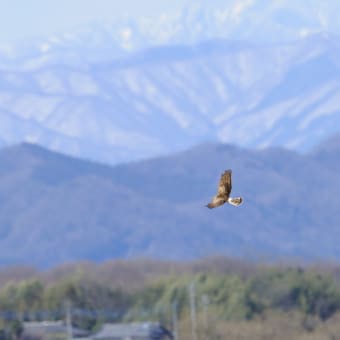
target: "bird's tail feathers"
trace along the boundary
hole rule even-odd
[[[237,206],[241,205],[243,201],[242,197],[233,197],[235,198],[229,197],[228,199],[228,203],[232,205]]]

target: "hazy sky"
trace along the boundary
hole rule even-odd
[[[179,8],[188,4],[195,4],[198,0],[0,0],[0,43],[9,43],[28,38],[44,36],[57,32],[63,32],[92,21],[98,21],[110,23],[115,16],[120,16],[126,13],[133,15],[140,14],[147,15],[151,15],[167,11],[174,11]],[[230,2],[231,0],[211,0],[206,3],[222,4]]]

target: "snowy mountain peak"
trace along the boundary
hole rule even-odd
[[[48,60],[74,63],[78,61],[96,62],[124,56],[128,53],[147,49],[151,47],[158,46],[182,44],[187,45],[218,38],[238,41],[267,42],[275,42],[279,43],[292,41],[322,32],[331,32],[340,33],[340,24],[336,17],[340,7],[336,1],[321,2],[314,0],[310,0],[307,7],[305,2],[274,1],[270,2],[261,0],[234,0],[222,5],[213,1],[209,4],[201,2],[183,8],[177,12],[161,13],[157,16],[144,17],[146,16],[134,17],[124,16],[115,18],[111,24],[94,23],[80,27],[76,31],[51,36],[28,42],[22,42],[17,46],[0,46],[0,59],[10,62],[14,60],[19,62],[28,58],[35,58],[40,54],[46,55]]]
[[[339,38],[332,35],[318,35],[287,44],[251,44],[216,40],[189,46],[183,45],[160,47],[134,53],[108,62],[64,64],[44,57],[26,60],[25,69],[1,71],[2,86],[0,92],[0,142],[9,144],[22,141],[35,142],[66,153],[112,163],[148,157],[183,149],[196,143],[209,140],[217,140],[249,147],[283,146],[301,150],[307,150],[329,135],[338,131],[340,124],[340,62]]]
[[[186,148],[201,141],[216,140],[251,147],[262,147],[277,145],[306,151],[324,138],[337,131],[340,124],[340,61],[340,40],[337,34],[328,32],[339,32],[340,23],[334,19],[337,12],[335,2],[322,3],[310,0],[308,10],[299,3],[287,3],[283,1],[244,0],[228,2],[225,6],[215,7],[199,5],[187,7],[176,13],[163,13],[156,17],[121,18],[110,25],[93,24],[71,32],[36,40],[17,46],[2,47],[0,54],[0,145],[23,141],[36,142],[55,150],[111,163],[149,157]]]

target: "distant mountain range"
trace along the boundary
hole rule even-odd
[[[340,72],[340,37],[327,34],[306,37],[293,43],[269,44],[254,44],[221,40],[212,40],[191,45],[164,46],[140,51],[106,61],[89,62],[76,59],[75,63],[56,58],[49,59],[53,54],[40,54],[13,68],[5,67],[1,69],[0,92],[0,144],[7,145],[24,141],[37,143],[55,151],[112,164],[151,157],[182,150],[202,142],[212,141],[230,143],[245,147],[283,146],[295,150],[309,150],[324,138],[338,131],[340,124]],[[59,48],[60,55],[68,59],[67,48]]]
[[[305,155],[280,148],[269,148],[258,150],[241,148],[227,144],[203,144],[183,152],[160,158],[119,165],[113,167],[74,158],[53,152],[39,146],[26,143],[0,149],[0,264],[32,264],[45,267],[72,260],[85,259],[99,261],[111,258],[127,258],[142,256],[160,259],[187,259],[216,254],[223,254],[251,258],[264,256],[271,259],[293,257],[308,259],[340,259],[340,226],[339,175],[340,135],[336,135]],[[233,169],[233,194],[244,196],[244,204],[239,207],[225,206],[212,210],[203,207],[215,193],[221,172],[228,167]]]
[[[340,26],[338,18],[339,4],[337,0],[329,0],[322,2],[315,0],[306,0],[297,2],[287,1],[243,0],[232,0],[226,1],[214,0],[208,1],[198,0],[181,6],[173,5],[179,9],[168,12],[164,11],[150,16],[140,15],[131,16],[120,13],[112,13],[112,24],[105,24],[98,22],[90,23],[67,32],[62,32],[28,41],[22,41],[16,45],[0,45],[0,63],[26,62],[39,56],[43,59],[52,59],[58,63],[63,62],[83,63],[85,61],[89,62],[108,61],[115,57],[157,46],[174,45],[182,44],[189,45],[213,39],[225,39],[243,41],[281,43],[306,37],[310,35],[322,32],[340,33]]]

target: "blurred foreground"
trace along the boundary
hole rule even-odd
[[[101,264],[87,263],[77,263],[61,266],[45,272],[30,268],[11,267],[0,270],[0,295],[1,339],[27,338],[55,339],[76,337],[115,339],[126,339],[126,334],[119,337],[113,332],[131,331],[138,321],[141,328],[151,327],[153,332],[138,339],[164,339],[171,338],[169,331],[178,339],[340,339],[340,267],[333,265],[311,265],[281,264],[271,265],[257,264],[220,257],[182,263],[145,260],[127,261],[112,261]],[[31,331],[40,327],[40,333]]]

